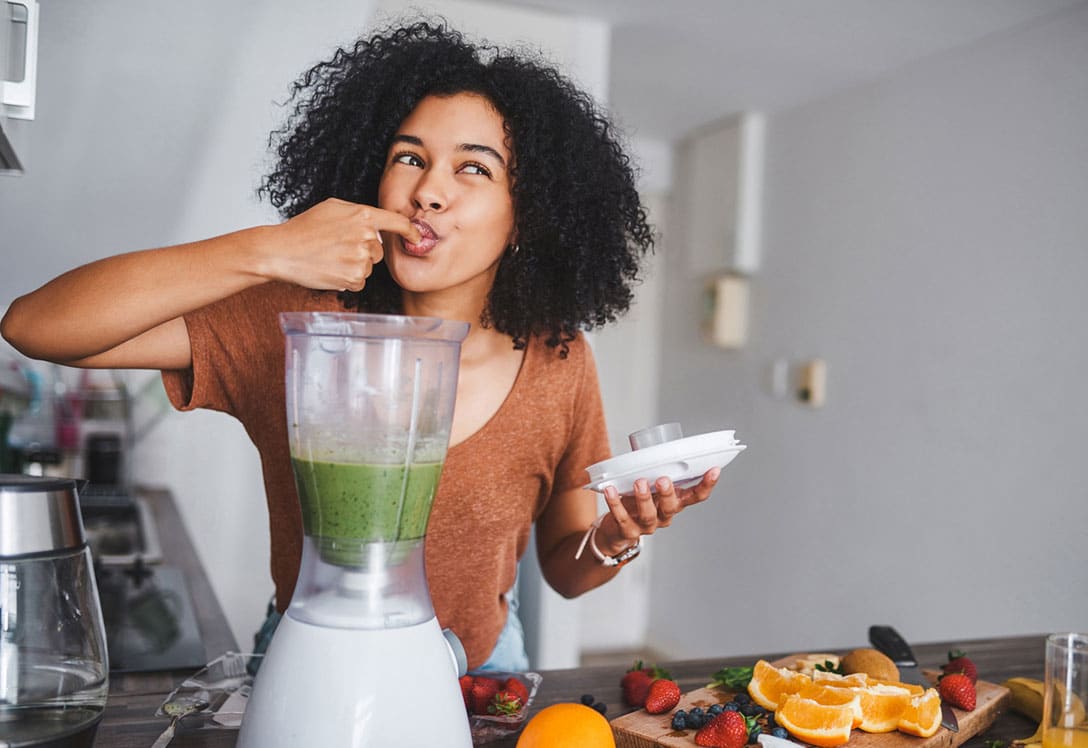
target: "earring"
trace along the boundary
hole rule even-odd
[[[512,256],[516,256],[520,250],[520,244],[515,243],[508,245],[507,249]]]

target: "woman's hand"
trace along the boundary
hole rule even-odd
[[[720,468],[713,468],[705,473],[698,485],[678,490],[669,478],[661,477],[656,480],[653,492],[648,480],[640,478],[634,482],[634,492],[632,496],[621,496],[615,487],[610,486],[605,489],[604,496],[610,511],[609,517],[605,518],[596,534],[596,546],[606,555],[613,556],[636,544],[640,536],[653,534],[658,528],[669,526],[675,516],[688,507],[705,501],[710,495],[720,475]]]
[[[614,487],[605,489],[604,494],[609,510],[594,531],[592,527],[597,511],[597,503],[593,492],[581,487],[569,489],[553,496],[546,509],[536,521],[537,549],[542,571],[549,584],[565,598],[575,597],[606,582],[614,577],[619,567],[602,564],[594,553],[586,552],[587,531],[593,531],[593,543],[600,553],[613,558],[637,544],[640,536],[654,533],[658,528],[668,526],[676,515],[688,507],[705,501],[710,495],[719,478],[720,468],[713,468],[705,473],[698,485],[678,490],[668,478],[659,477],[652,486],[645,478],[636,481],[633,493],[622,498]]]
[[[406,216],[376,207],[329,198],[277,226],[269,227],[268,240],[263,243],[265,259],[261,271],[269,279],[281,280],[317,290],[362,290],[375,264],[383,259],[383,248],[380,231],[397,233],[414,243],[422,240],[419,231]]]

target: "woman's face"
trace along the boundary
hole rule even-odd
[[[514,210],[509,172],[512,155],[507,147],[502,118],[488,100],[480,95],[463,93],[450,96],[427,96],[399,126],[390,147],[379,187],[379,207],[409,216],[425,238],[418,244],[412,244],[397,234],[383,233],[385,260],[394,279],[406,292],[421,293],[459,289],[484,297],[490,290],[501,255],[514,238]]]

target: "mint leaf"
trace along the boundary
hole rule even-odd
[[[744,666],[742,667],[726,667],[719,670],[712,675],[712,680],[707,687],[722,687],[733,690],[741,690],[746,689],[753,675],[754,668],[750,666]]]

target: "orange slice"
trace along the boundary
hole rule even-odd
[[[936,689],[931,688],[920,694],[911,696],[909,703],[901,715],[897,727],[899,731],[922,737],[930,737],[941,727],[941,700]]]
[[[818,682],[825,685],[848,688],[853,687],[864,687],[869,684],[868,677],[863,673],[857,673],[849,675],[843,675],[831,672],[821,671],[814,671],[813,676],[813,681]]]
[[[896,681],[886,681],[872,678],[868,678],[868,685],[885,685],[908,690],[913,695],[922,695],[926,689],[922,686],[917,684],[912,684]]]
[[[790,732],[794,737],[821,748],[830,748],[845,744],[849,740],[854,718],[854,710],[848,705],[823,705],[814,700],[795,695],[787,695],[780,707],[775,713],[776,722]]]
[[[785,668],[777,668],[764,660],[759,660],[753,668],[753,674],[748,686],[748,693],[755,702],[766,709],[775,711],[786,696],[796,693],[812,681],[809,677],[801,673]]]
[[[908,689],[890,685],[878,684],[859,690],[863,716],[863,721],[857,726],[863,731],[873,733],[891,732],[897,729],[900,718],[909,705],[912,695]]]
[[[798,693],[800,697],[813,700],[822,705],[829,706],[849,706],[853,714],[853,727],[858,727],[862,722],[864,717],[861,704],[861,697],[858,689],[852,688],[830,686],[820,682],[814,682],[803,687]]]

